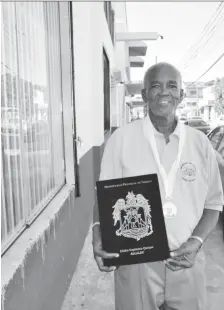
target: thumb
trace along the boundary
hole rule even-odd
[[[182,256],[190,253],[189,249],[187,248],[185,244],[184,243],[181,247],[174,251],[170,252],[170,255],[172,258]]]

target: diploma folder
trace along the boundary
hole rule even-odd
[[[102,243],[102,249],[110,253],[119,253],[119,258],[104,259],[104,266],[115,266],[136,264],[149,262],[162,261],[170,257],[164,217],[157,174],[147,175],[100,181],[96,182],[98,203]]]

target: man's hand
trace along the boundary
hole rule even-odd
[[[111,267],[104,266],[103,261],[102,259],[111,258],[115,258],[119,257],[119,254],[117,253],[109,253],[103,250],[102,249],[102,244],[101,237],[100,226],[98,225],[93,227],[93,233],[92,231],[93,236],[93,240],[92,241],[94,258],[95,258],[97,264],[100,271],[109,272],[113,271],[117,269],[115,266],[111,266]]]
[[[201,244],[198,240],[193,239],[189,239],[188,241],[183,244],[180,248],[175,251],[171,252],[171,258],[167,259],[165,262],[166,266],[173,271],[177,271],[183,269],[190,268],[194,265],[196,256],[199,248]]]

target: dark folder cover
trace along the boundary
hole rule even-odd
[[[96,182],[99,211],[101,232],[102,240],[102,246],[104,250],[110,253],[118,253],[121,255],[117,258],[109,259],[104,259],[104,266],[114,266],[135,264],[149,262],[161,261],[170,257],[164,218],[157,174],[148,175],[101,181]]]

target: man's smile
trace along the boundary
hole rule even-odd
[[[165,99],[161,99],[157,101],[158,103],[157,102],[158,106],[162,107],[166,107],[171,105],[172,104],[171,100]]]
[[[168,100],[159,100],[159,104],[160,104],[164,105],[163,104],[165,105],[170,103],[170,101]]]

